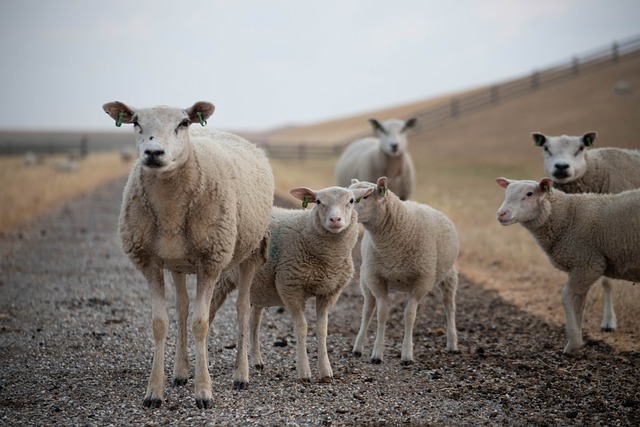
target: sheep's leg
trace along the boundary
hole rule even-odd
[[[401,365],[406,366],[413,364],[413,329],[416,317],[418,305],[425,293],[410,293],[408,297],[404,312],[404,335],[401,356]]]
[[[317,366],[321,383],[322,382],[332,382],[333,374],[329,361],[326,341],[328,329],[328,316],[329,310],[333,307],[340,294],[339,292],[332,295],[324,296],[316,296],[316,329],[318,352]]]
[[[371,291],[367,288],[365,284],[361,282],[361,288],[364,299],[362,311],[362,316],[360,328],[356,338],[352,353],[354,356],[361,357],[366,339],[367,332],[376,304],[376,300]]]
[[[178,325],[176,351],[175,355],[172,385],[175,387],[185,385],[188,380],[189,368],[188,363],[187,340],[187,323],[189,307],[189,299],[186,284],[186,275],[182,273],[177,273],[173,272],[172,275],[176,292],[176,301],[177,321]]]
[[[589,288],[598,278],[582,272],[579,273],[571,272],[562,292],[562,298],[565,317],[565,328],[568,341],[564,349],[564,353],[572,355],[577,353],[583,345],[582,332],[582,320],[586,297]]]
[[[201,409],[206,409],[212,407],[213,403],[211,385],[211,379],[208,368],[207,340],[209,327],[209,317],[210,307],[215,285],[218,280],[220,275],[220,271],[200,269],[197,274],[197,285],[191,329],[195,343],[195,398],[197,407]]]
[[[263,309],[264,308],[253,305],[251,307],[249,323],[250,327],[250,347],[251,359],[253,362],[256,369],[260,371],[264,370],[264,362],[261,356],[259,332],[260,332],[261,320]]]
[[[251,307],[250,302],[250,296],[251,286],[257,267],[254,261],[250,260],[239,265],[238,293],[236,303],[236,307],[238,327],[238,338],[236,358],[234,373],[234,388],[241,390],[247,389],[249,382],[248,348],[250,311]]]
[[[143,403],[145,407],[157,408],[161,406],[163,398],[164,380],[164,361],[165,345],[168,327],[168,319],[163,271],[161,267],[156,265],[149,265],[141,270],[146,279],[147,279],[152,301],[152,329],[154,340],[154,354],[152,368],[145,397]]]
[[[439,284],[446,320],[446,327],[447,339],[446,350],[450,352],[458,352],[457,341],[458,341],[456,323],[456,305],[455,300],[458,283],[458,274],[456,269],[453,267],[448,276]]]
[[[371,358],[371,363],[380,364],[384,358],[385,336],[386,323],[389,315],[389,304],[388,295],[386,292],[376,295],[377,326],[377,331]]]
[[[284,301],[286,306],[292,317],[294,329],[294,333],[296,340],[297,355],[296,362],[296,366],[299,380],[303,382],[311,382],[311,373],[308,358],[306,340],[307,342],[308,325],[304,313],[304,304],[293,306]],[[304,301],[301,297],[300,301]]]
[[[601,330],[605,332],[615,332],[617,325],[617,320],[613,304],[611,292],[611,283],[608,278],[602,277],[601,281],[603,290],[604,309],[603,318],[601,325]]]
[[[209,317],[209,324],[211,328],[212,323],[218,311],[225,302],[228,295],[234,288],[225,284],[224,285],[219,281],[215,286],[210,306]]]

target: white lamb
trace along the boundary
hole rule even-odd
[[[520,223],[531,233],[555,267],[568,273],[568,279],[563,289],[563,303],[568,341],[564,349],[566,354],[576,354],[582,346],[582,319],[586,296],[591,285],[601,276],[637,282],[640,281],[640,216],[637,211],[640,204],[640,190],[631,190],[617,194],[567,194],[561,191],[552,191],[553,181],[547,177],[538,182],[532,181],[518,181],[496,178],[498,185],[506,189],[505,198],[497,213],[497,220],[504,226]]]
[[[117,123],[133,123],[139,155],[124,190],[119,226],[119,233],[125,253],[146,278],[152,298],[152,327],[155,344],[153,365],[144,402],[146,407],[158,407],[162,403],[164,383],[164,354],[168,323],[163,269],[171,271],[175,286],[178,321],[178,335],[173,378],[173,385],[183,385],[188,381],[187,326],[189,303],[186,287],[186,274],[197,274],[197,287],[191,328],[196,345],[195,376],[195,397],[198,408],[209,408],[213,404],[207,354],[210,304],[216,282],[225,270],[239,266],[241,277],[236,305],[238,318],[238,350],[233,383],[238,388],[245,388],[248,382],[248,364],[247,347],[250,285],[256,269],[266,258],[264,251],[274,190],[274,182],[270,165],[263,152],[253,144],[237,136],[225,132],[189,127],[193,123],[206,124],[206,119],[214,112],[214,106],[207,102],[198,102],[186,110],[163,106],[145,109],[136,109],[119,102],[104,104],[104,109]]]
[[[306,348],[307,324],[304,313],[306,300],[312,297],[316,299],[318,354],[317,366],[320,380],[324,382],[331,381],[333,375],[328,357],[326,343],[329,310],[336,302],[342,290],[351,280],[354,273],[354,266],[351,253],[358,236],[357,214],[353,207],[356,200],[370,193],[372,189],[349,190],[339,187],[331,187],[316,191],[303,187],[291,189],[292,195],[303,201],[305,208],[308,203],[316,203],[310,211],[296,210],[274,207],[271,215],[269,256],[267,262],[258,269],[251,290],[251,300],[252,308],[250,321],[251,339],[251,356],[256,368],[262,371],[264,364],[260,351],[259,332],[262,312],[264,307],[285,306],[292,316],[297,350],[296,366],[299,381],[310,382],[311,374]],[[215,290],[211,308],[210,321],[230,291],[236,288],[237,274],[235,270],[224,275]]]
[[[607,148],[589,149],[594,143],[597,138],[597,132],[589,132],[579,136],[547,136],[538,132],[533,132],[532,137],[536,145],[544,148],[544,167],[546,175],[553,179],[555,187],[566,193],[617,193],[631,189],[640,188],[640,151],[616,148]],[[611,282],[604,277],[602,281],[604,301],[604,311],[601,329],[607,333],[616,330],[617,322],[611,295]]]
[[[442,213],[426,205],[411,201],[401,201],[393,192],[389,191],[386,177],[380,177],[376,184],[354,180],[349,189],[376,189],[371,195],[362,199],[356,206],[359,222],[363,224],[365,231],[361,244],[362,262],[360,273],[360,286],[364,299],[361,324],[352,353],[358,357],[362,354],[368,326],[375,308],[377,312],[377,332],[371,358],[371,363],[381,363],[383,359],[386,323],[389,313],[388,291],[396,290],[408,293],[404,316],[405,327],[401,358],[402,365],[413,364],[413,327],[419,302],[435,285],[440,289],[446,317],[447,351],[457,351],[457,333],[455,319],[455,299],[458,281],[458,274],[454,265],[459,251],[458,237],[454,224]]]
[[[381,123],[374,119],[369,119],[374,132],[374,136],[356,140],[346,147],[339,160],[336,167],[336,181],[338,186],[347,187],[351,184],[351,179],[373,182],[380,176],[388,177],[389,187],[400,199],[405,200],[410,198],[416,181],[414,164],[411,156],[408,151],[407,130],[414,127],[417,121],[414,117],[408,120],[390,119]]]

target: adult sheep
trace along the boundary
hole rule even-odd
[[[404,337],[401,355],[401,365],[413,364],[413,327],[419,302],[436,285],[441,293],[446,319],[447,351],[457,351],[457,333],[455,319],[455,299],[458,282],[458,274],[454,265],[459,251],[458,236],[454,225],[443,213],[423,204],[411,201],[401,201],[388,187],[387,177],[380,177],[376,183],[362,182],[354,179],[350,190],[373,189],[371,195],[362,199],[356,206],[359,221],[365,229],[361,245],[362,262],[360,273],[360,286],[364,299],[361,324],[353,349],[353,355],[361,356],[368,328],[375,307],[377,314],[377,333],[371,357],[371,363],[381,363],[383,359],[386,323],[389,313],[388,291],[397,290],[408,294],[404,315]]]
[[[211,103],[199,102],[186,109],[162,106],[137,110],[118,101],[104,104],[104,109],[117,123],[133,123],[139,158],[132,170],[125,188],[118,228],[124,251],[147,280],[152,300],[152,327],[155,344],[153,364],[143,405],[157,408],[162,403],[164,382],[164,354],[168,323],[163,269],[170,271],[175,285],[178,332],[173,379],[174,386],[186,384],[189,374],[186,344],[189,299],[186,288],[186,274],[197,274],[197,287],[191,326],[195,344],[195,399],[199,409],[213,406],[211,380],[208,369],[207,344],[210,304],[216,282],[224,271],[238,266],[241,273],[236,305],[238,321],[238,348],[233,384],[238,388],[244,388],[248,382],[247,346],[249,309],[249,289],[256,269],[266,259],[264,240],[268,238],[268,225],[274,190],[274,182],[270,165],[263,152],[253,144],[233,134],[201,128],[190,128],[191,123],[205,124],[215,109]]]
[[[566,193],[617,193],[631,189],[640,188],[640,151],[610,147],[606,148],[589,149],[597,139],[597,132],[588,132],[580,136],[547,136],[539,132],[532,132],[532,138],[537,146],[544,147],[544,167],[546,175],[553,179],[555,187]],[[611,283],[604,277],[602,281],[604,301],[604,313],[600,328],[607,333],[616,330],[617,322],[611,295]]]
[[[316,314],[316,330],[318,354],[317,364],[320,381],[330,382],[333,376],[328,357],[326,341],[328,325],[328,313],[337,300],[342,290],[350,281],[354,273],[352,250],[357,241],[358,233],[357,214],[353,207],[356,200],[370,193],[371,189],[348,190],[340,187],[331,187],[316,191],[305,187],[291,189],[291,194],[303,201],[305,208],[308,203],[316,204],[309,210],[273,208],[269,230],[271,235],[268,261],[257,270],[251,290],[251,300],[252,308],[250,322],[252,359],[256,368],[262,371],[264,364],[260,351],[259,336],[260,323],[263,308],[273,306],[285,306],[293,320],[297,351],[296,364],[298,379],[304,382],[310,381],[311,375],[306,347],[307,325],[304,312],[306,301],[315,296]],[[236,287],[237,275],[235,270],[224,274],[214,292],[210,320],[232,290]]]
[[[336,181],[338,186],[347,187],[351,184],[351,179],[374,182],[381,176],[388,176],[389,188],[402,200],[409,199],[415,186],[415,167],[408,149],[407,131],[415,126],[418,121],[414,118],[406,120],[393,119],[380,122],[374,118],[369,120],[374,132],[374,136],[356,140],[348,145],[343,152],[336,166]]]
[[[563,351],[568,354],[576,354],[582,346],[582,319],[587,292],[592,285],[600,276],[636,282],[640,282],[640,216],[637,211],[640,204],[640,190],[631,190],[616,194],[597,194],[593,193],[571,194],[552,190],[553,181],[547,177],[539,181],[517,181],[504,178],[496,178],[497,184],[506,190],[504,200],[497,213],[498,222],[504,226],[519,223],[531,233],[556,268],[568,273],[568,279],[563,289],[562,298],[565,317],[565,327],[568,341]]]

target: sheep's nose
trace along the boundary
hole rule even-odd
[[[330,217],[330,222],[333,224],[340,224],[342,222],[342,218],[339,216],[333,216],[335,217]]]
[[[159,157],[165,154],[165,151],[160,149],[146,149],[144,152],[145,155],[152,157]]]
[[[555,168],[559,170],[565,170],[569,168],[569,164],[565,163],[557,163],[556,165],[555,163]]]
[[[393,144],[390,145],[390,146],[393,152],[396,152],[398,150],[399,144],[395,143]]]

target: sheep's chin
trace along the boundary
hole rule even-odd
[[[325,229],[330,232],[334,234],[337,234],[343,231],[345,227],[341,226],[334,227],[332,226],[325,226]]]

